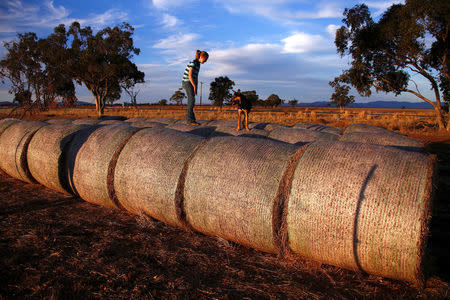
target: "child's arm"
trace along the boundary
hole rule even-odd
[[[189,79],[194,89],[194,95],[197,95],[197,87],[193,79],[192,75],[193,71],[193,67],[190,67],[189,70]]]

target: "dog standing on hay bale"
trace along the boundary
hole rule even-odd
[[[244,113],[245,123],[245,127],[247,131],[249,131],[248,124],[248,116],[252,107],[252,104],[250,100],[245,97],[240,91],[240,89],[238,89],[237,93],[235,90],[231,101],[232,105],[237,104],[238,106],[238,116],[237,131],[241,130],[240,129],[241,121],[241,115],[242,111]]]

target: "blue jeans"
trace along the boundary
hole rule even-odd
[[[187,123],[197,122],[196,121],[195,115],[193,110],[195,102],[195,99],[194,88],[190,81],[183,81],[181,86],[185,89],[187,96],[188,100],[187,101]]]

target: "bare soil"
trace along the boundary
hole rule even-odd
[[[226,299],[352,299],[359,298],[382,299],[441,299],[450,298],[450,263],[447,243],[450,238],[450,142],[447,134],[441,136],[415,136],[429,141],[426,152],[437,154],[439,173],[435,188],[436,189],[425,268],[427,281],[424,288],[417,288],[408,283],[350,271],[298,258],[289,260],[241,246],[225,240],[175,228],[147,217],[132,215],[123,211],[110,209],[90,204],[79,198],[53,191],[38,184],[28,184],[12,178],[0,172],[0,299]]]

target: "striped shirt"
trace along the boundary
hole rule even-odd
[[[189,63],[186,67],[184,72],[183,79],[181,80],[189,82],[189,69],[192,68],[193,68],[192,75],[192,77],[195,83],[199,82],[198,81],[198,75],[200,68],[200,62],[196,59],[195,59]]]

